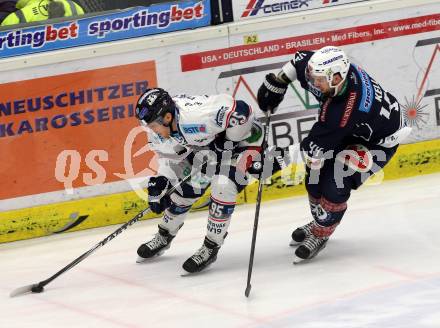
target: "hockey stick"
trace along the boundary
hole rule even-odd
[[[245,292],[245,296],[248,298],[252,287],[251,284],[251,280],[255,250],[256,238],[258,226],[259,215],[261,202],[263,182],[264,163],[266,151],[268,143],[269,132],[271,116],[269,111],[268,113],[267,111],[266,118],[264,137],[262,145],[262,149],[264,150],[263,155],[262,161],[263,165],[263,169],[260,175],[258,183],[258,190],[256,204],[256,208],[254,222],[252,240],[251,246],[249,263],[248,270],[247,284]]]
[[[103,246],[129,227],[141,219],[145,215],[150,212],[150,208],[148,207],[140,212],[134,217],[130,220],[125,223],[112,233],[89,250],[74,260],[59,271],[47,279],[34,284],[29,285],[17,288],[10,293],[10,297],[13,297],[30,293],[40,293],[44,291],[44,287],[65,272],[69,270],[78,264],[90,255],[99,248]],[[191,178],[194,174],[188,174],[174,186],[167,191],[166,195],[170,195],[172,193],[180,186]],[[209,162],[206,160],[198,167],[201,168]],[[199,169],[195,172],[197,173],[201,170]]]
[[[51,232],[48,233],[53,234],[57,234],[65,232],[77,226],[87,219],[89,216],[90,215],[85,215],[79,216],[77,212],[71,214],[69,219],[70,219],[63,227],[55,231]]]

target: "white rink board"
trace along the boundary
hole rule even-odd
[[[268,42],[277,45],[278,41],[287,38],[355,28],[359,26],[432,14],[440,12],[440,4],[435,4],[376,13],[289,26],[280,28],[267,29],[268,24],[263,22],[264,30],[259,30],[257,23],[253,33],[239,33],[240,25],[231,25],[229,33],[225,32],[226,26],[219,27],[221,37],[213,35],[208,38],[186,43],[179,40],[176,45],[172,45],[173,36],[161,40],[157,37],[139,39],[144,45],[142,50],[124,51],[132,48],[131,43],[115,42],[113,46],[120,49],[114,54],[106,49],[104,44],[98,47],[86,47],[90,53],[108,53],[110,54],[59,62],[64,52],[58,52],[58,62],[16,70],[0,75],[0,83],[4,83],[114,66],[153,60],[156,64],[158,85],[174,93],[203,94],[226,93],[235,94],[238,99],[242,99],[250,103],[254,109],[258,108],[254,97],[267,72],[277,72],[280,68],[260,69],[264,65],[279,65],[291,59],[292,48],[289,55],[274,51],[263,59],[252,59],[236,63],[228,63],[205,68],[183,71],[181,66],[182,56],[207,52],[219,52],[228,48],[244,46],[244,39],[249,36],[256,37],[260,43]],[[353,62],[362,66],[386,89],[393,93],[403,105],[417,95],[426,74],[427,76],[422,93],[440,90],[440,49],[435,42],[439,37],[440,23],[439,17],[437,30],[423,33],[347,45],[342,46]],[[308,98],[308,106],[304,105],[294,91],[290,90],[276,114],[289,113],[306,119],[300,123],[301,129],[297,131],[297,118],[290,121],[291,139],[295,142],[300,141],[300,134],[304,134],[310,126],[310,121],[317,113],[317,104],[313,97]],[[440,93],[422,97],[421,106],[425,106],[419,125],[408,142],[433,139],[440,136]],[[296,88],[303,100],[307,100],[305,92],[296,84]],[[240,72],[245,69],[255,69],[256,73]],[[309,47],[315,49],[330,43],[325,43]],[[203,29],[194,31],[196,36],[204,33]],[[418,46],[426,40],[430,40],[431,44]],[[158,41],[171,45],[158,47]],[[237,86],[240,77],[246,81]],[[213,28],[209,28],[207,34],[213,34]],[[30,56],[30,62],[40,55]],[[190,38],[191,33],[183,32],[186,36]],[[280,135],[284,129],[279,127]],[[74,53],[70,49],[66,54]],[[432,60],[428,74],[427,69]],[[232,77],[221,77],[226,74]],[[147,47],[150,42],[152,47]],[[280,143],[286,142],[287,138]]]
[[[348,54],[353,63],[361,66],[385,88],[396,96],[403,106],[420,94],[422,111],[417,117],[417,124],[411,136],[406,143],[432,139],[440,137],[440,49],[438,43],[440,16],[437,21],[437,30],[416,34],[400,36],[365,42],[365,38],[358,37],[356,43],[341,46]],[[391,21],[402,21],[401,27],[406,25],[405,19],[433,14],[440,11],[440,4],[402,9],[367,15],[322,21],[270,29],[258,30],[252,32],[230,34],[230,48],[234,47],[232,51],[218,47],[205,54],[204,61],[223,56],[218,65],[230,62],[229,58],[242,54],[250,48],[243,44],[245,39],[250,37],[255,38],[261,43],[267,44],[266,49],[270,48],[267,55],[261,55],[262,59],[254,59],[251,55],[237,63],[231,63],[232,73],[228,65],[223,66],[215,84],[221,86],[222,76],[229,74],[233,76],[234,84],[241,80],[235,97],[248,101],[254,108],[258,107],[254,97],[266,74],[270,72],[278,72],[282,64],[291,59],[291,53],[285,48],[292,44],[285,40],[289,38],[295,38],[305,42],[319,38],[319,34],[328,35],[325,39],[325,43],[311,45],[310,49],[314,50],[329,44],[333,44],[332,40],[338,35],[342,35],[341,30],[347,30],[344,34],[346,38],[354,35],[359,27]],[[284,147],[288,141],[300,142],[310,126],[310,121],[317,113],[317,103],[311,95],[307,104],[305,93],[297,81],[294,85],[300,97],[291,88],[276,114],[288,113],[295,118],[289,119],[287,127],[285,115],[279,118],[278,134],[277,143]],[[197,70],[196,64],[193,71],[184,72],[184,76],[190,73],[194,81],[215,73],[208,68]],[[220,92],[225,91],[217,86],[215,91]],[[265,51],[256,44],[255,49]],[[273,121],[277,122],[277,117],[273,116]],[[301,36],[316,35],[308,38]],[[290,130],[289,137],[285,135]]]
[[[22,68],[7,71],[0,75],[0,83],[10,82],[116,66],[153,60],[156,66],[158,85],[174,93],[203,94],[228,93],[246,101],[258,112],[258,107],[254,98],[265,74],[271,71],[278,71],[280,65],[290,59],[291,53],[280,54],[276,51],[263,58],[248,59],[244,56],[241,62],[227,62],[223,64],[184,70],[182,64],[186,55],[215,52],[234,47],[244,47],[246,37],[256,37],[260,43],[276,43],[282,39],[332,31],[420,16],[438,14],[440,10],[440,3],[346,17],[340,9],[334,11],[343,18],[300,24],[275,28],[284,15],[266,20],[240,23],[120,42],[57,52],[43,56],[35,55],[14,60],[1,61],[0,66],[6,70],[6,66]],[[422,92],[440,90],[440,49],[436,42],[417,46],[418,42],[439,39],[440,24],[436,30],[368,42],[343,45],[352,60],[362,66],[385,88],[394,93],[402,103],[417,95],[425,75],[427,76]],[[316,102],[310,96],[305,107],[300,98],[307,100],[307,95],[296,85],[299,96],[290,88],[285,100],[273,120],[271,141],[276,141],[280,147],[299,142],[311,127],[317,114]],[[10,200],[0,201],[3,210],[20,208],[131,190],[128,183],[120,181],[98,186],[77,188],[74,195],[67,195],[62,191]],[[435,94],[422,97],[421,103],[424,107],[419,127],[413,133],[409,142],[432,139],[440,137],[440,95]],[[368,12],[368,3],[356,3],[357,8],[364,6]],[[312,18],[321,15],[310,12],[303,15]],[[269,70],[260,69],[262,65],[272,65]],[[252,32],[239,32],[247,28]],[[338,8],[351,8],[347,5]]]

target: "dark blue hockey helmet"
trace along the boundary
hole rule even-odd
[[[166,113],[172,113],[174,118],[174,112],[175,104],[168,92],[163,89],[159,88],[154,88],[152,89],[147,89],[139,98],[136,107],[136,117],[144,124],[148,124],[157,120],[164,117]]]

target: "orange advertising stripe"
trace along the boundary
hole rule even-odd
[[[0,150],[3,159],[0,163],[0,180],[2,184],[0,191],[0,199],[5,199],[60,190],[64,189],[64,184],[55,177],[57,159],[61,152],[68,150],[72,155],[64,158],[66,169],[60,164],[58,175],[75,176],[72,186],[79,187],[104,182],[111,182],[121,180],[115,173],[125,173],[124,158],[124,146],[128,133],[134,128],[139,126],[134,116],[135,104],[139,95],[148,87],[157,87],[156,66],[154,61],[144,62],[8,83],[0,84]],[[150,165],[152,153],[147,152],[132,159],[133,172],[140,172]],[[146,134],[134,138],[132,155],[146,144]]]

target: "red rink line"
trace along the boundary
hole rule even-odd
[[[432,14],[423,16],[366,25],[335,30],[262,42],[256,44],[232,47],[195,53],[187,54],[181,56],[181,60],[182,72],[192,71],[201,69],[266,58],[291,54],[299,50],[311,50],[320,48],[326,45],[330,45],[340,46],[416,34],[438,30],[440,30],[440,14]]]

